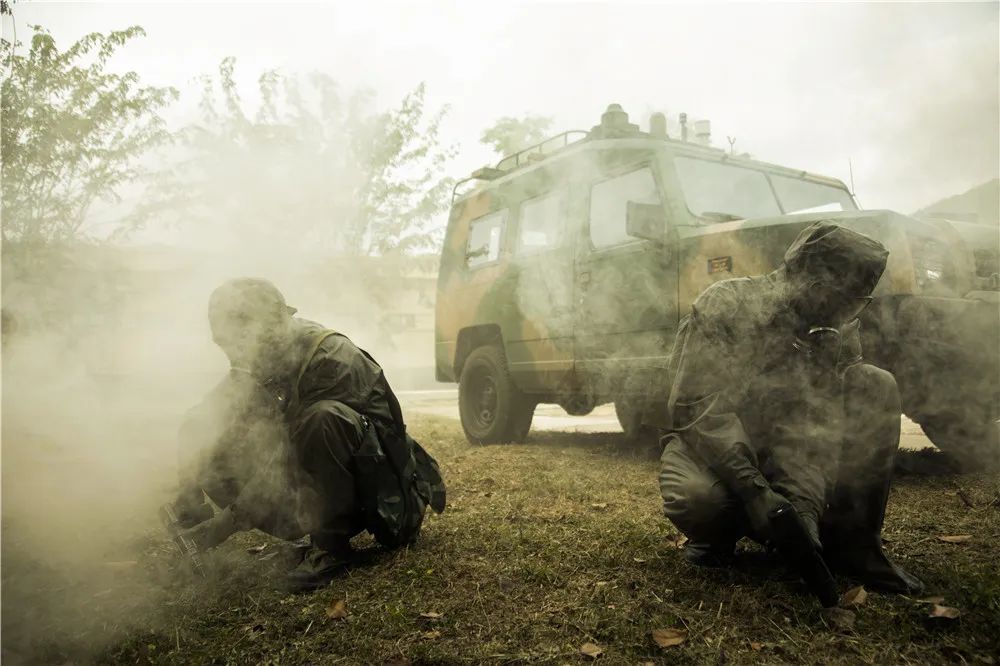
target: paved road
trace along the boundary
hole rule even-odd
[[[549,430],[571,432],[622,432],[611,404],[600,406],[589,415],[584,417],[569,416],[558,405],[542,404],[537,407],[532,424],[532,430]],[[419,413],[440,416],[457,420],[459,416],[456,388],[418,391],[401,391],[397,393],[404,409]],[[901,447],[911,449],[922,449],[933,445],[923,433],[919,426],[904,416],[902,422]]]

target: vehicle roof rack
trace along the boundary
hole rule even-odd
[[[504,172],[511,171],[525,164],[534,162],[571,144],[586,138],[589,133],[584,130],[569,130],[505,157],[498,161],[495,168]],[[579,139],[571,140],[571,136],[579,136]]]

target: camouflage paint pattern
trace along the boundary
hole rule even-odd
[[[665,366],[677,325],[699,293],[714,282],[736,276],[765,274],[780,265],[787,246],[803,228],[820,219],[830,220],[880,240],[890,251],[888,266],[874,293],[880,305],[870,309],[889,319],[876,323],[879,331],[892,336],[896,309],[906,299],[936,297],[958,299],[974,288],[972,251],[948,222],[916,220],[887,210],[852,210],[784,215],[729,222],[711,222],[689,212],[673,160],[678,155],[725,162],[848,191],[841,181],[729,155],[715,149],[634,132],[622,138],[589,138],[484,184],[454,202],[441,260],[436,311],[436,364],[438,381],[458,381],[464,357],[480,344],[501,344],[516,384],[542,401],[561,402],[569,395],[585,396],[596,405],[630,393],[648,394],[658,371]],[[642,166],[651,168],[660,194],[666,228],[662,242],[632,238],[614,247],[594,249],[588,228],[590,188],[597,182]],[[525,200],[560,188],[567,192],[567,203],[562,209],[564,236],[559,246],[526,257],[517,253],[518,209]],[[471,269],[466,266],[470,223],[499,209],[509,211],[497,260]],[[928,282],[919,279],[929,252],[938,277]]]

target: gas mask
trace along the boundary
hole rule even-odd
[[[842,339],[841,331],[833,327],[821,326],[814,326],[809,328],[805,336],[797,336],[792,344],[795,349],[802,354],[814,364],[822,368],[827,369],[835,367],[840,355]]]

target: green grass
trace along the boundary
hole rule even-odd
[[[429,518],[416,547],[390,554],[370,547],[371,563],[354,568],[324,590],[307,595],[290,596],[273,590],[285,552],[278,543],[254,532],[233,538],[208,558],[214,576],[207,582],[185,576],[165,538],[152,528],[142,542],[138,563],[108,579],[70,582],[35,572],[37,597],[25,596],[21,604],[42,604],[29,621],[50,623],[48,629],[17,634],[7,615],[16,611],[5,597],[4,660],[188,663],[577,663],[593,661],[578,652],[585,642],[601,647],[600,663],[992,663],[1000,654],[1000,566],[995,555],[1000,538],[1000,480],[995,476],[906,476],[893,486],[885,532],[892,556],[926,581],[928,590],[963,612],[958,620],[928,620],[928,605],[903,597],[872,594],[858,610],[854,630],[836,631],[824,625],[816,604],[797,583],[781,580],[750,564],[737,570],[701,570],[685,565],[675,545],[676,531],[661,515],[655,452],[626,447],[620,435],[533,433],[527,444],[470,448],[456,423],[430,417],[416,417],[410,429],[441,462],[449,488],[449,511]],[[652,629],[684,628],[689,636],[682,646],[659,649],[650,638]],[[346,601],[347,620],[328,620],[326,608],[336,599]],[[935,539],[941,534],[972,534],[971,542],[951,545]],[[63,583],[66,596],[87,601],[68,609],[54,588]],[[4,583],[27,584],[5,565]],[[111,589],[97,598],[78,593],[105,585]],[[270,543],[263,554],[247,554],[247,546]],[[959,487],[975,507],[969,507],[956,493]]]

